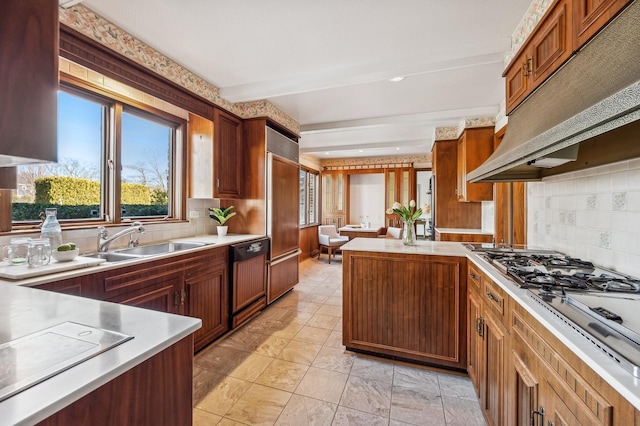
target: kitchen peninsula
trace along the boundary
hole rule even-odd
[[[529,290],[519,287],[478,254],[466,249],[461,243],[420,241],[414,246],[404,246],[400,240],[356,238],[343,246],[343,344],[350,350],[434,366],[467,371],[473,383],[487,424],[546,424],[547,418],[554,424],[640,425],[640,381],[598,347],[530,297]]]
[[[132,338],[22,391],[0,402],[0,423],[14,425],[44,423],[40,424],[157,424],[186,425],[191,424],[193,345],[192,333],[201,327],[200,319],[169,314],[117,304],[13,285],[0,283],[0,342],[2,350],[3,371],[15,371],[15,376],[3,375],[1,382],[3,390],[15,384],[21,385],[44,371],[33,366],[41,365],[46,373],[56,368],[55,360],[68,359],[67,353],[81,342],[71,344],[60,336],[50,332],[48,341],[57,341],[67,346],[39,345],[37,351],[32,350],[37,339],[32,339],[21,351],[15,341],[66,322],[71,322],[94,328],[126,334]]]

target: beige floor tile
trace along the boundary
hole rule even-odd
[[[194,360],[194,366],[223,374],[227,374],[232,371],[245,359],[252,355],[248,352],[242,351],[234,348],[216,345],[215,345],[199,353]]]
[[[247,347],[247,350],[251,350],[253,353],[266,356],[272,357],[276,357],[286,346],[291,340],[277,336],[264,335],[255,333],[258,337],[252,344]]]
[[[292,340],[282,351],[277,357],[279,359],[309,365],[311,364],[322,347],[320,344],[313,344],[306,342]]]
[[[309,367],[302,364],[276,359],[268,366],[256,380],[255,383],[260,384],[289,392],[293,392],[301,381]]]
[[[223,418],[218,424],[217,426],[246,426],[246,423],[237,422],[233,420],[227,418]]]
[[[444,412],[447,425],[466,426],[485,426],[486,424],[479,404],[477,400],[473,401],[474,400],[465,399],[443,396],[443,400]]]
[[[293,338],[293,340],[302,341],[322,345],[327,339],[331,333],[331,330],[322,328],[308,326],[304,326]]]
[[[221,374],[197,367],[194,367],[193,376],[193,404],[196,405],[208,394],[220,384],[226,377],[226,375]]]
[[[439,385],[443,396],[472,400],[473,401],[477,401],[477,396],[470,379],[464,376],[459,376],[439,373],[438,375]]]
[[[352,353],[348,353],[343,350],[334,348],[323,347],[318,354],[312,364],[313,367],[325,369],[347,374],[349,373],[354,361],[354,356]]]
[[[400,365],[396,364],[394,368],[394,378],[393,382],[394,386],[399,386],[413,388],[427,389],[434,392],[440,393],[438,377],[438,373],[433,371],[425,370],[404,365]]]
[[[222,417],[206,411],[194,407],[193,412],[193,423],[192,421],[193,426],[204,426],[217,425],[221,421]]]
[[[333,329],[340,319],[339,317],[319,314],[315,314],[306,324],[308,326],[328,329],[331,330]]]
[[[302,301],[299,301],[295,307],[299,313],[300,312],[307,312],[313,314],[315,314],[322,306],[322,304],[318,303]]]
[[[312,293],[307,295],[303,300],[307,302],[322,304],[327,300],[329,296],[328,295],[316,294],[315,291]]]
[[[373,414],[363,412],[345,407],[339,406],[336,412],[332,425],[339,426],[384,426],[388,425],[388,418],[377,416]]]
[[[340,319],[334,328],[334,330],[341,331],[342,333],[343,329],[343,321],[341,317],[340,318]]]
[[[332,331],[327,340],[325,341],[324,346],[329,347],[331,347],[339,349],[344,349],[344,346],[342,342],[342,332],[340,331],[334,331],[336,330]]]
[[[445,425],[445,420],[442,399],[438,391],[428,390],[417,388],[393,386],[392,392],[390,418],[412,424]]]
[[[390,419],[389,424],[389,426],[414,426],[414,425],[396,420],[392,419]]]
[[[246,381],[227,376],[195,406],[197,408],[222,416],[231,408],[250,387],[251,383]]]
[[[394,365],[390,362],[365,357],[360,355],[356,355],[350,374],[354,376],[377,381],[388,384],[392,384],[393,378]]]
[[[389,417],[391,403],[392,389],[391,384],[376,381],[353,376],[350,376],[348,380],[339,405],[373,414],[384,417]]]
[[[317,312],[317,314],[329,315],[333,316],[342,317],[342,307],[340,306],[330,305],[324,304]]]
[[[247,351],[251,346],[251,344],[260,336],[255,333],[244,327],[240,329],[225,337],[218,342],[215,343],[220,346],[230,347],[235,349]]]
[[[237,421],[253,425],[270,425],[274,424],[285,407],[291,396],[291,393],[257,384],[253,384],[237,402],[226,414],[224,417]]]
[[[293,394],[276,423],[277,426],[327,426],[331,425],[337,406],[328,402]]]
[[[335,292],[325,301],[326,306],[327,305],[343,306],[342,305],[342,296],[334,296]]]
[[[251,354],[247,357],[231,371],[228,374],[229,376],[252,382],[256,380],[259,375],[271,364],[274,358],[256,354]]]
[[[337,404],[339,402],[347,380],[348,376],[347,374],[330,371],[313,367],[310,367],[302,381],[297,388],[295,392],[297,394],[314,398]]]

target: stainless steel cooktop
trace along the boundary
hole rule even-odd
[[[66,322],[38,332],[27,335],[17,339],[0,344],[0,401],[8,398],[55,375],[133,338],[129,335],[70,322]]]

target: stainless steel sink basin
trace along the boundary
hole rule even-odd
[[[150,256],[173,252],[185,250],[204,246],[206,243],[188,242],[170,242],[166,243],[162,243],[117,250],[113,254],[121,254],[139,256]]]
[[[115,262],[128,261],[137,259],[141,257],[141,256],[132,255],[116,253],[112,252],[101,252],[99,253],[95,253],[83,255],[83,256],[88,257],[101,259],[105,259],[106,261],[111,263]]]

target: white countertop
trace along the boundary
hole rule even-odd
[[[341,250],[348,251],[354,251],[451,256],[457,256],[466,257],[476,265],[510,295],[513,299],[526,308],[528,312],[581,359],[586,363],[610,385],[632,404],[636,409],[640,409],[640,379],[636,378],[616,364],[606,355],[564,323],[535,302],[528,294],[527,290],[518,287],[481,257],[478,253],[472,252],[464,247],[463,243],[455,242],[424,241],[418,240],[415,246],[404,246],[401,240],[393,239],[375,239],[357,238],[341,246]]]
[[[69,321],[135,336],[134,338],[108,350],[13,396],[0,403],[0,423],[10,425],[33,424],[44,419],[194,332],[202,325],[200,319],[170,314],[85,298],[0,283],[0,344]]]
[[[213,247],[225,246],[241,242],[264,237],[264,235],[244,234],[228,234],[227,236],[221,237],[214,235],[203,235],[169,240],[171,241],[190,242],[198,242],[207,244],[207,245],[187,250],[140,258],[124,262],[102,263],[100,265],[67,271],[18,280],[0,279],[0,283],[10,284],[24,286],[35,286],[58,280],[80,276],[88,274],[116,268],[123,267],[184,254],[209,249]],[[159,240],[145,245],[151,245],[161,243]]]
[[[493,235],[493,232],[488,232],[481,229],[454,228],[435,228],[436,232],[443,233],[461,234],[488,235]]]
[[[378,252],[409,254],[439,255],[444,256],[457,256],[466,257],[469,252],[461,243],[455,242],[443,242],[423,240],[417,240],[415,245],[411,246],[407,246],[403,244],[401,239],[383,238],[374,239],[368,238],[356,238],[339,247],[343,251],[355,251]]]
[[[380,231],[383,227],[367,228],[359,226],[351,226],[347,225],[338,229],[338,231],[342,232],[342,231],[363,232],[367,232],[376,233]]]

